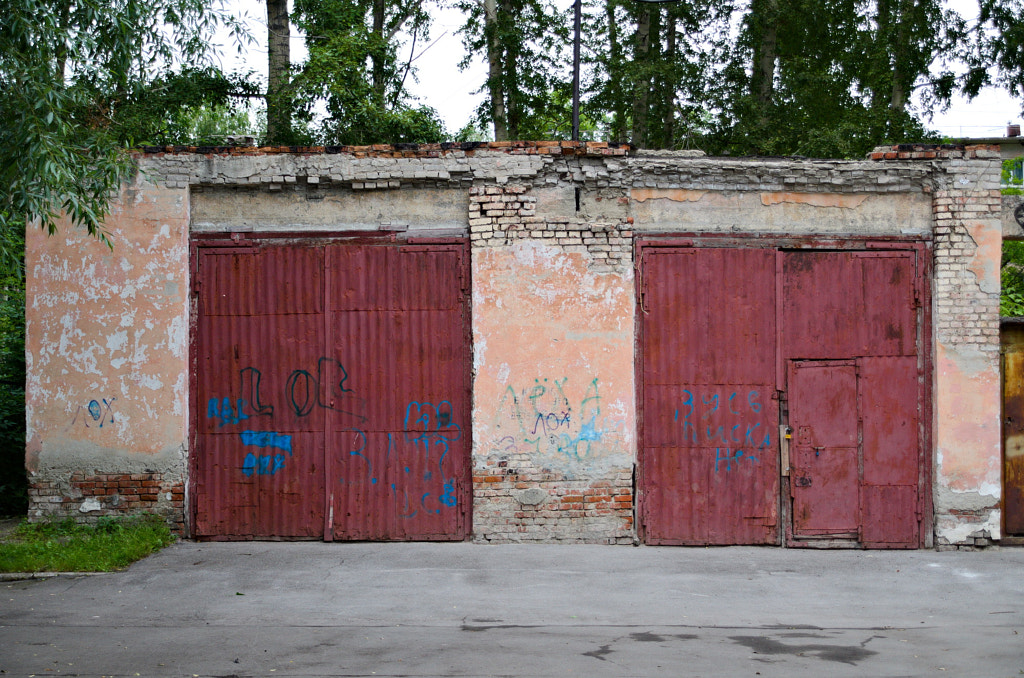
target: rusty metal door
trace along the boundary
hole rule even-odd
[[[1004,322],[1001,332],[1002,356],[1003,445],[1004,524],[1006,535],[1016,538],[1024,537],[1024,325]]]
[[[462,245],[398,246],[390,243],[364,246],[310,242],[290,246],[269,240],[242,247],[197,247],[198,314],[195,335],[196,440],[194,455],[195,535],[215,538],[462,539],[468,533],[469,481],[468,445],[462,433],[468,417],[468,348],[464,283],[465,249]]]
[[[777,431],[778,411],[775,396],[775,255],[773,250],[724,248],[651,250],[644,255],[642,304],[643,364],[643,442],[641,463],[645,538],[651,544],[766,544],[778,541],[779,476]]]
[[[856,538],[859,525],[859,503],[860,467],[856,369],[854,361],[796,361],[790,365],[789,382],[789,422],[793,433],[790,445],[790,474],[793,532],[794,539],[825,535],[841,538]]]
[[[287,404],[292,372],[317,363],[324,343],[324,317],[322,299],[323,251],[316,248],[280,246],[260,250],[245,247],[201,249],[198,255],[198,316],[196,328],[196,389],[198,394],[193,418],[197,431],[193,454],[198,463],[195,469],[195,535],[203,536],[316,538],[322,536],[324,520],[324,420],[321,412],[296,412]]]
[[[781,543],[779,505],[786,502],[786,543],[795,546],[843,546],[913,548],[922,544],[921,497],[927,482],[922,410],[925,400],[920,251],[912,247],[865,250],[786,250],[779,247],[680,247],[641,247],[642,422],[640,458],[640,521],[648,544],[724,544]],[[779,426],[792,431],[785,459],[780,459]]]
[[[780,360],[788,362],[786,389],[792,438],[790,446],[791,545],[858,543],[864,547],[913,548],[921,544],[920,497],[924,464],[920,413],[923,406],[923,380],[918,374],[919,298],[916,254],[914,250],[859,252],[782,252],[782,335]]]
[[[464,249],[455,246],[329,247],[327,307],[331,316],[329,342],[334,348],[333,358],[348,369],[345,390],[337,389],[336,400],[348,404],[329,413],[329,467],[328,500],[331,514],[329,539],[463,539],[467,533],[470,495],[468,429],[469,415],[463,285]]]

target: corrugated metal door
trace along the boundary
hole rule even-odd
[[[312,538],[322,536],[324,520],[324,421],[321,411],[296,412],[290,405],[294,370],[316,365],[324,344],[323,281],[323,253],[321,249],[283,246],[256,250],[244,247],[200,250],[198,265],[199,294],[196,333],[196,403],[195,532],[198,536],[228,536]]]
[[[917,261],[915,251],[849,252],[781,252],[783,297],[780,312],[783,318],[782,358],[788,361],[789,424],[792,429],[790,487],[792,514],[791,545],[811,545],[820,540],[851,540],[866,547],[913,548],[920,544],[921,435],[919,414],[924,398],[918,371]]]
[[[335,246],[328,249],[329,286],[327,295],[336,360],[347,367],[348,389],[342,396],[349,406],[330,412],[330,473],[331,539],[448,539],[465,537],[469,495],[468,407],[462,293],[462,252],[461,248],[415,247],[388,248]]]
[[[643,274],[644,436],[642,467],[644,495],[643,507],[646,541],[655,544],[761,544],[777,542],[779,481],[777,429],[778,413],[775,392],[775,256],[772,250],[719,248],[654,250],[645,253]]]
[[[464,283],[465,249],[460,245],[424,246],[317,244],[284,245],[265,240],[259,247],[197,248],[199,292],[196,344],[197,431],[195,456],[195,533],[203,537],[253,538],[268,537],[346,539],[463,539],[468,532],[469,482],[468,445],[462,433],[469,411],[467,371],[468,349]]]
[[[647,542],[661,544],[746,544],[779,542],[778,517],[783,474],[787,478],[788,543],[796,546],[858,544],[868,547],[905,548],[922,544],[920,496],[926,479],[921,409],[925,400],[918,262],[916,249],[865,251],[790,251],[768,247],[651,247],[641,248],[642,417],[640,462],[641,520]],[[785,467],[781,467],[777,434],[781,425],[791,431]],[[780,397],[789,409],[779,410]]]
[[[789,384],[789,421],[794,434],[790,443],[790,477],[793,501],[793,532],[797,538],[810,535],[830,535],[838,537],[855,538],[859,527],[859,459],[856,368],[852,361],[796,361],[790,365]]]

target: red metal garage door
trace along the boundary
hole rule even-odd
[[[775,395],[775,253],[771,249],[650,249],[643,257],[643,455],[641,464],[644,494],[642,506],[646,541],[653,544],[761,544],[777,542],[779,494],[778,413]]]
[[[395,244],[279,243],[269,240],[250,246],[218,247],[202,241],[196,249],[198,300],[195,343],[194,533],[201,537],[239,538],[412,539],[463,539],[469,530],[468,357],[466,299],[464,291],[466,256],[464,245],[399,246]]]
[[[698,247],[682,248],[648,246],[642,249],[642,374],[641,521],[647,542],[666,544],[743,544],[780,543],[779,506],[786,516],[786,542],[793,546],[859,544],[866,547],[911,548],[922,544],[921,497],[927,470],[920,413],[925,401],[920,328],[918,250],[864,251],[787,251],[777,248]],[[788,459],[780,459],[779,426],[792,429]]]

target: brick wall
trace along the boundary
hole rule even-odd
[[[537,215],[528,185],[473,187],[469,199],[469,221],[473,254],[478,261],[488,253],[513,259],[542,251],[555,263],[534,268],[527,264],[513,273],[512,288],[536,285],[551,306],[551,317],[532,315],[509,294],[496,296],[508,311],[509,333],[531,336],[533,328],[543,324],[548,338],[534,347],[517,346],[515,351],[538,351],[535,369],[527,362],[522,369],[566,375],[554,414],[531,400],[538,386],[521,394],[521,409],[512,416],[497,415],[486,407],[487,391],[495,386],[481,386],[479,373],[474,420],[497,421],[495,429],[474,428],[474,539],[491,542],[527,541],[626,544],[634,541],[633,447],[630,436],[606,421],[602,413],[586,410],[587,397],[573,398],[568,387],[580,383],[577,356],[601,348],[571,338],[564,326],[580,322],[599,335],[613,324],[625,328],[624,367],[631,368],[632,344],[632,284],[620,287],[626,307],[611,311],[596,299],[579,301],[588,295],[584,287],[603,281],[632,281],[632,228],[629,222],[591,222],[573,217]],[[615,380],[598,365],[583,380],[593,378],[593,387]],[[564,300],[556,296],[563,279],[559,271],[572,269],[569,259],[581,265],[579,270],[564,277],[568,294]],[[474,299],[474,318],[492,312],[487,294],[483,299]],[[592,420],[594,435],[583,435],[578,427]],[[539,385],[541,379],[528,371],[527,382]],[[557,357],[543,354],[551,346],[557,346]],[[516,359],[508,353],[497,360]],[[580,289],[577,275],[587,282]],[[506,383],[497,375],[498,388]]]
[[[29,489],[29,520],[72,517],[78,522],[93,522],[101,516],[117,516],[144,513],[152,513],[163,516],[177,534],[184,534],[184,485],[180,479],[167,478],[161,473],[111,473],[89,474],[74,471],[66,481],[31,479]]]

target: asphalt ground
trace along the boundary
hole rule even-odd
[[[119,573],[0,583],[0,676],[725,676],[1024,676],[1024,549],[995,548],[980,552],[890,551],[816,551],[770,548],[693,548],[557,545],[181,542]]]

